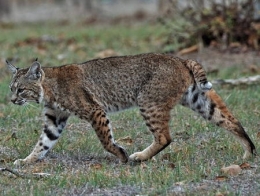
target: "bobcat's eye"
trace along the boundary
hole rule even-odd
[[[17,91],[17,93],[21,93],[25,90],[23,89],[19,88]]]

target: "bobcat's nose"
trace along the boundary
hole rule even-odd
[[[11,99],[11,102],[15,104],[16,100],[17,99]]]

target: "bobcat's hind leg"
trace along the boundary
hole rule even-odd
[[[227,108],[223,101],[217,93],[213,90],[205,92],[200,91],[195,85],[190,87],[181,100],[181,104],[188,107],[197,112],[206,119],[210,121],[218,126],[223,128],[230,132],[239,142],[242,146],[245,151],[243,158],[246,158],[250,156],[255,154],[255,147],[253,143],[244,129],[240,123]]]
[[[168,146],[171,142],[171,138],[169,130],[170,110],[171,108],[156,106],[157,105],[150,107],[141,107],[140,110],[142,115],[146,122],[146,124],[149,129],[152,133],[154,137],[154,140],[152,144],[142,151],[133,153],[129,158],[134,161],[143,161],[148,160]]]
[[[45,119],[45,123],[44,128],[40,137],[36,145],[31,153],[24,159],[19,159],[14,162],[15,165],[26,164],[32,163],[43,158],[46,154],[56,143],[62,131],[66,124],[66,122],[69,116],[69,114],[65,112],[59,111],[59,112],[47,107],[45,107],[44,112]]]
[[[106,112],[101,109],[97,109],[91,116],[92,116],[90,120],[93,128],[94,128],[97,135],[100,141],[105,149],[106,150],[111,153],[118,157],[121,161],[121,162],[126,163],[128,160],[128,156],[125,150],[120,146],[115,143],[113,138],[112,131],[109,120],[106,116]]]
[[[232,133],[234,137],[238,140],[244,149],[245,151],[243,158],[244,159],[248,158],[251,155],[255,155],[256,153],[255,147],[253,143],[239,121],[238,121],[228,109],[221,98],[220,97],[214,90],[207,92],[206,95],[211,101],[210,106],[210,110],[207,116],[208,120],[209,120],[214,123],[218,126],[222,127]]]

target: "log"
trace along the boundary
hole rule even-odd
[[[198,45],[193,45],[193,46],[186,48],[185,48],[178,52],[178,56],[184,55],[194,52],[198,51],[199,48]]]
[[[254,75],[256,76],[244,77],[236,79],[223,79],[213,80],[212,83],[214,85],[218,85],[232,87],[238,86],[239,87],[244,87],[250,85],[255,85],[260,83],[260,75]]]

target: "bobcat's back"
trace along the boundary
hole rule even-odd
[[[89,61],[78,65],[82,70],[83,74],[82,85],[89,93],[94,95],[97,100],[103,104],[108,111],[115,111],[137,105],[144,95],[149,97],[149,102],[161,102],[165,101],[169,98],[176,97],[177,100],[187,89],[191,84],[196,83],[202,84],[207,83],[205,72],[199,64],[194,63],[194,61],[184,61],[178,58],[175,58],[168,55],[156,54],[143,54],[141,55],[118,57],[113,57]]]

